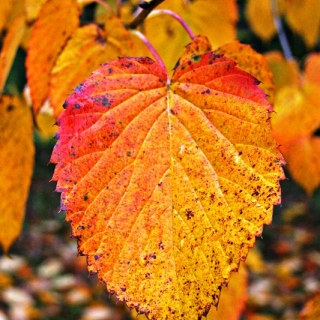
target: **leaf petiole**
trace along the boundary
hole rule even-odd
[[[131,33],[140,38],[148,48],[151,53],[155,59],[162,68],[166,70],[167,78],[167,83],[171,82],[170,81],[170,78],[164,63],[160,56],[156,50],[149,41],[144,34],[143,34],[139,31],[131,29],[130,32]]]
[[[164,9],[158,9],[153,11],[152,11],[147,18],[148,19],[163,14],[168,15],[172,17],[178,21],[186,31],[191,39],[191,40],[194,39],[195,36],[193,32],[189,26],[183,18],[174,12],[170,10]]]

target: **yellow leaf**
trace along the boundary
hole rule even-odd
[[[10,28],[12,24],[16,19],[18,17],[25,15],[24,8],[24,0],[13,0],[13,4],[12,9],[8,18],[6,22],[6,27],[5,27],[7,30],[10,29]],[[11,0],[9,0],[10,3]]]
[[[302,36],[307,46],[310,48],[315,46],[319,39],[320,23],[320,4],[319,0],[303,0],[305,1],[297,0],[291,0],[286,2],[286,18],[291,28],[296,32]]]
[[[312,55],[306,62],[307,67],[305,73],[299,77],[305,78],[305,81],[300,81],[300,85],[289,85],[281,87],[277,93],[274,107],[276,112],[272,117],[273,134],[277,141],[281,145],[280,149],[288,163],[288,170],[296,181],[309,193],[310,195],[319,184],[320,163],[317,159],[318,142],[319,138],[314,136],[314,132],[320,128],[320,115],[319,111],[320,93],[320,88],[317,76],[320,72],[320,64],[318,63],[319,55]]]
[[[0,115],[1,119],[0,126],[1,137],[0,142],[0,151],[1,155],[0,162],[0,191],[3,196],[0,203],[0,209],[1,213],[0,220],[0,242],[6,254],[12,244],[20,234],[24,216],[25,206],[28,194],[33,168],[34,147],[33,144],[33,127],[31,111],[24,101],[12,96],[2,96],[0,99]]]
[[[25,31],[26,27],[24,16],[20,16],[13,22],[3,42],[2,49],[0,55],[0,96],[2,91],[9,73],[21,40]]]
[[[57,129],[56,124],[55,126],[56,121],[56,117],[54,117],[52,110],[53,109],[47,108],[42,108],[36,117],[36,121],[39,135],[42,140],[47,141],[55,136]]]
[[[320,185],[320,161],[319,157],[320,151],[320,137],[302,137],[298,138],[290,143],[287,150],[284,149],[284,154],[285,158],[288,163],[288,168],[292,176],[306,191],[310,196],[316,188]]]
[[[106,63],[75,89],[64,104],[66,109],[59,119],[58,140],[51,158],[52,163],[57,163],[53,179],[57,181],[57,191],[62,192],[61,205],[67,212],[67,220],[72,222],[72,234],[78,238],[79,253],[87,255],[89,271],[97,272],[100,280],[107,283],[108,290],[152,319],[197,319],[208,312],[211,305],[217,305],[222,285],[228,283],[231,271],[237,270],[240,262],[244,260],[257,235],[261,233],[263,224],[270,223],[274,204],[280,201],[279,179],[283,178],[282,158],[272,137],[268,119],[271,108],[255,78],[237,67],[233,60],[210,51],[183,61],[177,65],[169,84],[167,72],[162,66],[148,58],[124,58]]]
[[[274,78],[274,82],[276,87],[276,91],[280,90],[283,86],[291,85],[300,86],[300,74],[298,64],[295,60],[285,60],[281,52],[275,51],[273,52],[268,52],[265,56],[268,62],[268,64],[273,74]]]
[[[13,7],[14,0],[8,0],[6,1],[1,1],[0,4],[0,32],[4,29],[6,25],[11,12]]]
[[[263,91],[268,95],[270,102],[273,102],[274,97],[274,93],[275,87],[273,81],[273,75],[268,65],[266,58],[251,48],[251,46],[239,43],[238,41],[234,41],[223,46],[214,51],[217,53],[221,53],[231,58],[237,62],[239,67],[255,76],[261,82],[260,86]]]
[[[30,90],[34,113],[37,114],[48,95],[49,87],[49,81],[50,73],[62,48],[65,44],[67,40],[75,31],[79,22],[79,12],[76,0],[68,0],[64,1],[56,0],[49,0],[42,6],[39,17],[35,24],[30,40],[26,62],[27,70],[28,83]]]
[[[33,21],[38,18],[42,5],[49,0],[24,0],[25,2],[25,10],[28,22],[29,21]]]
[[[52,71],[50,85],[50,103],[54,110],[55,117],[58,117],[63,110],[62,105],[67,96],[71,90],[87,77],[104,62],[115,59],[119,56],[128,55],[133,45],[128,32],[117,17],[113,17],[107,20],[107,34],[96,25],[88,25],[78,29],[68,43],[59,57]]]
[[[299,314],[297,319],[300,320],[315,320],[320,319],[320,293],[318,293],[312,297],[305,305],[303,309]]]
[[[246,17],[250,26],[254,33],[258,35],[263,41],[270,41],[275,34],[276,34],[276,30],[274,22],[274,16],[272,12],[272,4],[271,0],[263,0],[258,1],[252,0],[248,0],[245,11]],[[277,10],[280,17],[284,13],[285,9],[285,0],[272,0],[277,2]]]
[[[207,36],[213,48],[216,48],[235,39],[236,35],[235,25],[238,16],[236,0],[198,0],[192,1],[176,0],[174,1],[166,1],[156,8],[163,9],[169,9],[180,15],[188,24],[196,35],[201,34]],[[189,43],[190,39],[180,24],[171,17],[166,15],[159,15],[146,20],[144,26],[144,30],[147,37],[156,48],[166,65],[168,70],[172,70],[177,60],[177,56],[180,56],[183,52],[183,47]]]
[[[255,273],[262,274],[266,272],[266,268],[265,263],[263,260],[263,257],[259,250],[256,248],[254,248],[250,250],[245,263],[246,267],[248,267],[249,270]]]
[[[207,317],[207,320],[238,320],[240,317],[245,305],[247,298],[247,282],[248,274],[243,264],[239,269],[238,273],[234,273],[228,285],[228,287],[223,289],[222,292],[218,307],[211,307],[211,308]]]

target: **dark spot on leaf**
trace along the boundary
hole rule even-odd
[[[210,89],[208,89],[200,93],[203,94],[210,94],[211,90],[210,92]]]
[[[109,74],[112,74],[113,73],[113,69],[111,68],[109,68],[108,71]]]
[[[67,100],[62,104],[64,105],[62,105],[64,109],[66,109],[68,105],[68,101]]]
[[[83,198],[85,202],[86,201],[88,200],[88,193],[86,193]]]
[[[98,260],[99,258],[98,254],[97,256],[96,254],[94,257],[95,260]]]
[[[164,250],[164,246],[162,240],[159,244],[159,249]]]
[[[125,292],[126,290],[126,288],[120,288],[122,292]]]
[[[313,132],[313,136],[315,136],[320,137],[320,127],[318,128]]]
[[[8,105],[6,110],[9,112],[13,111],[15,108],[13,105]]]
[[[188,209],[186,211],[187,220],[192,219],[190,218],[194,217],[194,212],[193,214],[192,210]]]
[[[128,158],[129,157],[131,156],[131,152],[129,150],[127,153]]]
[[[200,55],[193,55],[191,58],[193,62],[197,63],[201,61],[202,56]]]
[[[102,45],[105,45],[106,44],[106,40],[105,39],[102,35],[101,30],[102,29],[98,28],[98,33],[95,39],[96,42]]]
[[[84,85],[81,84],[77,86],[74,90],[76,92],[81,91],[82,90],[82,86]]]
[[[110,104],[108,98],[104,96],[102,99],[102,105],[105,106],[109,106]]]
[[[79,104],[75,104],[74,106],[77,110],[78,108],[79,110],[80,106]]]

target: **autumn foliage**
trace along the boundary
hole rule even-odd
[[[309,50],[319,43],[320,7],[316,1],[279,0],[247,1],[245,11],[248,22],[254,33],[264,41],[270,41],[279,33],[284,52],[272,51],[262,54],[236,39],[238,8],[235,0],[158,1],[142,2],[140,10],[137,1],[109,1],[11,0],[0,3],[0,29],[3,33],[0,61],[1,164],[1,192],[6,195],[0,206],[4,214],[0,221],[3,231],[0,241],[5,253],[20,234],[32,173],[34,150],[32,125],[40,129],[43,140],[54,135],[57,141],[50,160],[56,166],[52,179],[61,195],[61,207],[71,225],[72,235],[77,238],[79,254],[87,256],[88,269],[107,285],[107,290],[130,307],[152,319],[199,319],[209,313],[209,319],[237,319],[244,308],[247,277],[244,265],[238,278],[242,290],[232,286],[221,302],[222,310],[208,312],[211,306],[218,306],[222,287],[228,284],[233,271],[237,271],[266,224],[271,224],[274,205],[281,204],[280,180],[285,178],[282,168],[286,162],[289,174],[311,196],[320,183],[320,141],[317,133],[320,123],[320,54],[310,52],[301,68],[284,42],[281,21],[285,22],[288,30],[299,35]],[[21,48],[26,51],[25,65],[27,81],[23,96],[10,80],[10,73],[16,56]],[[85,20],[89,2],[95,8],[93,19]],[[301,317],[317,312],[310,301]],[[236,297],[234,309],[230,312],[226,308],[232,296]]]

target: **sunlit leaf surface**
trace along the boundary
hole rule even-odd
[[[228,283],[231,270],[236,270],[254,243],[256,235],[261,234],[263,225],[271,222],[273,205],[280,202],[279,179],[283,178],[282,158],[271,135],[268,119],[271,108],[254,77],[237,68],[234,61],[221,55],[208,52],[201,55],[190,55],[190,59],[182,59],[176,67],[172,79],[167,84],[167,71],[149,58],[122,58],[105,64],[77,88],[64,103],[66,109],[58,121],[58,140],[50,161],[57,163],[53,179],[57,181],[57,191],[62,193],[62,209],[67,209],[67,220],[71,221],[73,235],[77,237],[79,252],[88,256],[89,272],[97,272],[100,280],[106,283],[109,291],[152,319],[196,319],[209,311],[211,305],[217,305],[222,285]]]

